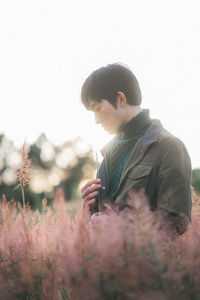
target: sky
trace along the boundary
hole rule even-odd
[[[199,80],[200,64],[200,33],[199,0],[150,0],[126,0],[122,1],[114,0],[55,1],[47,0],[0,0],[0,7],[0,133],[4,133],[18,147],[22,145],[25,138],[29,144],[35,142],[39,135],[44,132],[53,143],[60,144],[66,141],[80,136],[97,151],[112,138],[100,126],[95,124],[93,113],[85,110],[80,99],[81,86],[88,75],[94,70],[109,63],[120,62],[128,65],[138,79],[142,92],[143,99],[142,108],[149,108],[151,117],[160,119],[165,128],[182,140],[185,144],[191,157],[193,168],[200,167],[199,146],[200,121],[199,123],[200,106],[199,102],[200,96]]]

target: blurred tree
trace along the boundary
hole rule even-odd
[[[64,176],[59,185],[56,186],[54,190],[57,190],[60,186],[64,191],[66,199],[68,200],[80,197],[80,194],[77,188],[81,180],[86,179],[90,179],[94,177],[94,175],[96,164],[93,155],[92,150],[89,146],[85,144],[81,138],[76,138],[75,140],[66,142],[62,145],[62,149],[56,149],[56,162],[57,166],[61,168],[64,172]],[[85,171],[87,168],[87,172]]]
[[[192,172],[192,185],[194,189],[196,192],[200,192],[200,168],[196,168],[198,169],[193,169]]]
[[[66,199],[71,199],[79,197],[79,192],[77,191],[77,187],[82,179],[85,178],[91,179],[94,172],[95,164],[92,160],[91,155],[91,153],[86,153],[85,156],[81,157],[77,157],[77,159],[76,164],[70,167],[70,166],[65,169],[65,173],[68,174],[67,178],[66,178],[60,182],[59,188],[60,186],[64,191]],[[85,174],[84,170],[84,166],[88,166],[90,170],[89,171],[90,173]]]
[[[66,200],[69,200],[79,196],[77,188],[81,180],[85,179],[89,179],[94,176],[95,164],[93,157],[92,150],[81,138],[77,138],[74,140],[65,142],[63,145],[56,146],[48,140],[45,134],[41,134],[35,143],[29,146],[29,157],[32,162],[32,166],[31,170],[32,178],[30,188],[26,187],[25,194],[26,199],[30,204],[32,208],[41,208],[41,200],[45,197],[47,198],[49,203],[53,200],[55,191],[58,187],[62,187],[64,191]],[[16,149],[11,141],[9,141],[2,133],[0,136],[0,196],[1,200],[4,193],[8,200],[14,199],[21,200],[21,190],[12,191],[17,184],[16,175],[16,171],[20,163],[20,149]]]

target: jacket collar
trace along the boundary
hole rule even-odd
[[[119,136],[119,139],[124,139],[134,137],[136,137],[141,134],[142,131],[149,126],[152,122],[152,121],[149,115],[149,109],[142,109],[142,111],[140,112],[135,116],[127,122],[121,126],[120,130],[119,128],[119,133],[115,136]]]
[[[160,121],[161,120],[154,119],[152,122],[152,123],[143,136],[141,142],[141,146],[143,151],[145,152],[147,149],[152,143],[156,142],[163,127],[163,126]],[[105,152],[109,149],[110,143],[111,145],[112,140],[104,146],[100,151],[103,156],[105,156]]]
[[[143,151],[146,151],[149,146],[153,143],[156,142],[163,127],[163,126],[160,121],[160,120],[155,119],[145,133],[142,138],[141,146]]]

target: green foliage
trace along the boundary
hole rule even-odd
[[[31,166],[32,181],[39,176],[44,183],[39,190],[33,190],[31,185],[25,188],[26,202],[28,202],[32,209],[39,209],[41,212],[42,204],[42,199],[46,198],[50,205],[57,189],[61,187],[63,190],[65,195],[65,199],[69,200],[72,199],[77,199],[79,195],[77,188],[80,182],[84,178],[91,178],[96,166],[92,154],[92,150],[89,148],[84,152],[77,151],[77,146],[80,142],[79,138],[66,142],[61,145],[57,146],[50,142],[44,134],[41,134],[37,141],[29,147],[28,155],[31,160]],[[17,166],[13,166],[13,162],[12,158],[14,154],[19,160],[20,156],[20,150],[15,148],[12,142],[10,141],[2,134],[0,137],[0,198],[1,200],[4,193],[8,200],[15,199],[21,202],[21,193],[20,189],[17,189],[18,184],[16,176],[16,172]],[[59,183],[47,180],[51,176],[57,176]],[[65,159],[62,166],[57,163],[59,156],[61,156]],[[72,155],[68,157],[68,153],[74,154]]]
[[[0,184],[0,198],[2,201],[2,196],[5,195],[8,201],[15,199],[22,204],[22,196],[21,189],[15,189],[16,185],[17,184],[12,185],[2,184]],[[36,193],[33,191],[27,186],[24,187],[26,196],[26,202],[30,205],[33,210],[38,209],[40,212],[42,208],[42,199],[44,199],[45,195],[44,193]]]
[[[92,161],[90,153],[86,154],[86,155],[82,157],[77,157],[77,162],[74,166],[70,166],[64,169],[65,173],[69,173],[70,175],[69,177],[64,179],[59,185],[59,187],[61,187],[63,189],[65,196],[66,199],[70,199],[77,198],[77,187],[82,178],[84,178],[84,176],[83,167],[88,164],[93,168],[95,167],[95,163]],[[54,188],[57,189],[57,187]]]
[[[66,289],[63,288],[61,291],[61,294],[62,300],[66,300],[70,298],[69,294],[67,293]]]
[[[125,291],[115,286],[115,280],[114,275],[112,275],[108,277],[104,273],[100,273],[99,276],[99,285],[100,293],[105,300],[123,300],[127,299]]]

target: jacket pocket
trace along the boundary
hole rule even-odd
[[[146,192],[147,183],[153,167],[153,166],[154,165],[150,164],[143,163],[136,166],[132,169],[129,172],[125,181],[125,185],[124,188],[126,191],[126,192],[131,189],[138,191],[141,189],[145,190]]]
[[[141,163],[130,170],[126,176],[126,177],[118,195],[117,196],[116,203],[125,205],[124,204],[126,203],[129,191],[132,190],[136,192],[143,191],[146,193],[146,189],[151,175],[151,172],[153,168],[153,164],[149,163]]]
[[[127,176],[129,178],[133,180],[140,180],[140,179],[149,175],[153,167],[153,165],[152,164],[148,164],[142,163],[144,164],[140,164],[132,169],[133,170],[130,170]]]

